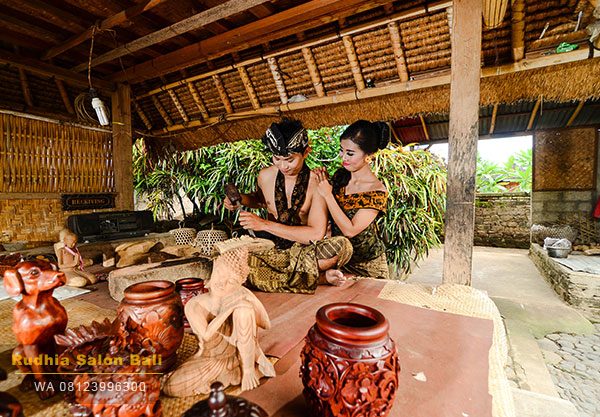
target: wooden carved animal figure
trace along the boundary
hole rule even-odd
[[[22,299],[13,309],[13,331],[19,344],[13,351],[13,361],[22,372],[32,373],[36,375],[27,375],[21,384],[22,390],[28,390],[34,388],[34,377],[38,384],[38,395],[43,399],[50,397],[55,394],[52,384],[48,384],[46,372],[54,372],[54,367],[50,365],[44,365],[54,361],[55,349],[54,335],[63,333],[67,325],[67,314],[63,306],[53,296],[54,289],[65,284],[66,280],[64,273],[57,271],[55,266],[49,262],[38,260],[33,260],[20,263],[4,272],[4,286],[7,293],[12,296],[22,295]]]

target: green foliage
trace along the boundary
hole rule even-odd
[[[271,165],[271,158],[260,141],[250,140],[223,144],[182,153],[177,152],[167,159],[154,164],[150,163],[142,143],[138,142],[134,149],[134,185],[137,193],[145,195],[149,200],[149,207],[157,217],[164,216],[173,211],[173,201],[178,199],[178,190],[186,194],[196,205],[195,210],[218,216],[230,225],[235,220],[221,205],[224,197],[223,186],[227,181],[233,181],[242,193],[256,190],[256,178],[261,168]],[[379,152],[373,163],[373,170],[390,191],[386,216],[380,217],[378,225],[386,242],[388,259],[398,272],[410,272],[411,260],[418,261],[433,247],[440,244],[439,235],[442,229],[445,200],[445,166],[435,155],[423,150],[409,151],[391,146]],[[325,166],[331,176],[342,164],[338,157],[340,142],[339,138],[345,127],[340,126],[309,131],[311,151],[306,161],[311,170],[319,166]]]
[[[477,163],[477,192],[484,193],[496,193],[509,191],[520,192],[531,192],[532,166],[532,149],[527,150],[522,150],[510,156],[507,162],[502,166],[483,159],[478,154]],[[511,183],[515,183],[519,184],[515,188],[507,189],[507,185]]]

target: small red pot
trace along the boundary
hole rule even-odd
[[[300,373],[304,387],[304,394],[313,417],[325,417],[342,416],[346,417],[369,416],[386,416],[391,409],[398,383],[398,373],[400,369],[395,344],[388,334],[389,324],[387,320],[379,311],[367,306],[348,303],[333,303],[320,308],[316,316],[316,323],[309,331],[305,339],[306,343],[301,354],[302,363]]]
[[[204,280],[198,278],[183,278],[176,281],[176,289],[178,292],[182,302],[185,308],[186,303],[193,297],[200,294],[208,292],[208,290],[204,286]],[[190,327],[190,325],[186,318],[184,313],[183,323],[185,327]]]

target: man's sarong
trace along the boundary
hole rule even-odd
[[[340,268],[348,262],[352,255],[352,245],[348,239],[342,236],[337,236],[324,239],[313,244],[307,245],[296,243],[289,249],[280,249],[274,248],[267,251],[249,254],[250,273],[247,282],[260,291],[271,292],[315,293],[319,280],[318,260],[329,259],[339,255],[336,268]]]

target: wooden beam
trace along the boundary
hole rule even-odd
[[[202,119],[207,119],[209,116],[208,110],[205,105],[200,96],[193,81],[184,80],[183,82],[187,85],[189,91],[197,107],[201,114]],[[181,70],[181,74],[184,78],[187,78],[187,74],[185,70]]]
[[[101,21],[98,25],[96,32],[100,32],[107,29],[120,25],[128,21],[134,17],[168,0],[147,0],[130,7],[120,12]],[[91,26],[84,31],[70,38],[61,44],[53,47],[45,53],[42,59],[47,60],[60,54],[74,47],[91,38],[94,31],[94,26]]]
[[[451,77],[449,73],[433,77],[403,82],[398,82],[383,86],[356,91],[347,92],[324,97],[312,98],[301,102],[285,104],[285,110],[278,106],[264,106],[257,110],[243,111],[234,113],[236,120],[254,117],[258,115],[272,115],[280,110],[293,111],[319,107],[365,99],[380,97],[393,94],[450,84]],[[575,51],[523,60],[519,63],[506,64],[501,66],[484,68],[481,72],[482,77],[492,77],[504,74],[510,74],[536,68],[541,68],[568,62],[575,62],[587,59],[588,50],[575,50]],[[205,126],[222,120],[218,117],[212,117],[203,121],[193,120],[186,126],[182,125],[153,131],[153,134],[161,134],[189,128]]]
[[[70,13],[62,8],[55,7],[47,1],[33,0],[19,0],[20,5],[25,5],[38,12],[43,10],[45,14],[38,18],[46,20],[45,16],[49,15],[53,17],[53,20],[60,20],[67,23],[72,27],[75,26],[77,30],[81,30],[86,26],[86,22],[85,18],[74,13]],[[51,23],[59,27],[64,26],[51,21]]]
[[[18,68],[19,75],[20,79],[21,87],[26,104],[30,108],[34,106],[33,101],[26,74],[24,69]],[[15,45],[14,50],[16,54],[19,54],[19,47]]]
[[[233,106],[232,106],[222,81],[219,75],[213,75],[212,77],[220,97],[225,109],[228,114],[232,114],[234,111]]]
[[[178,97],[173,89],[168,89],[167,91],[173,103],[180,114],[185,123],[189,122],[189,118]],[[161,77],[161,82],[166,83],[165,77]]]
[[[113,161],[115,188],[116,193],[115,204],[117,210],[134,210],[133,187],[132,134],[131,101],[131,90],[128,85],[118,84],[116,92],[112,94]]]
[[[39,26],[34,24],[28,23],[16,17],[9,15],[0,12],[0,23],[7,24],[15,28],[19,29],[19,32],[25,31],[40,37],[43,39],[50,40],[56,42],[61,40],[61,36],[59,31],[53,31],[45,29]]]
[[[496,103],[493,108],[493,110],[490,128],[489,133],[489,135],[492,135],[494,131],[495,127],[497,114],[498,108],[498,103]]]
[[[172,38],[196,29],[199,29],[208,24],[241,12],[249,8],[270,0],[229,0],[229,1],[185,19],[167,27],[127,43],[108,52],[92,60],[92,67],[110,61]],[[87,68],[87,63],[83,63],[72,68],[73,71],[79,72]]]
[[[430,137],[428,133],[426,122],[423,116],[421,115],[419,115],[419,116],[421,123],[422,128],[426,139],[428,142],[430,139]]]
[[[311,77],[312,82],[316,93],[318,97],[324,97],[325,93],[322,82],[321,78],[316,62],[312,53],[311,49],[306,47],[302,49],[303,56]]]
[[[269,67],[271,72],[282,104],[288,104],[288,98],[286,90],[277,62],[276,58],[272,57],[267,59]]]
[[[135,83],[199,64],[199,63],[226,55],[236,50],[245,49],[300,32],[334,21],[341,15],[349,15],[377,7],[393,0],[374,0],[366,3],[362,0],[312,0],[300,5],[237,28],[227,32],[196,43],[127,69],[130,81]],[[406,15],[410,12],[420,15],[425,10],[421,7],[402,13]],[[120,80],[123,75],[115,74],[112,80]],[[384,18],[383,21],[387,24],[389,18]],[[446,7],[449,2],[444,0]]]
[[[55,82],[60,95],[66,110],[69,114],[74,115],[75,115],[74,109],[68,96],[68,94],[65,87],[63,82],[60,80],[55,78]]]
[[[525,45],[524,41],[525,35],[525,13],[526,7],[525,0],[513,0],[511,3],[511,42],[513,61],[517,62],[524,58],[525,54]]]
[[[392,43],[397,69],[399,75],[400,81],[405,82],[409,79],[407,66],[401,42],[401,38],[397,22],[392,22],[388,24],[388,29]]]
[[[75,86],[84,87],[88,87],[88,83],[87,76],[56,66],[30,58],[4,51],[0,55],[0,64],[6,64],[38,74],[57,78]],[[115,91],[115,83],[96,78],[92,78],[92,82],[95,88],[111,91]]]
[[[361,70],[360,64],[357,57],[352,39],[350,36],[343,36],[343,42],[352,72],[356,87],[359,91],[365,88],[363,76]]]
[[[443,275],[443,283],[471,284],[473,238],[474,240],[475,186],[480,92],[480,76],[482,21],[482,0],[455,0],[453,4],[453,26],[451,40],[452,47],[449,128],[449,154],[448,163]]]
[[[585,100],[581,100],[578,105],[574,111],[566,124],[566,127],[569,127],[574,121],[582,109],[585,103]]]
[[[161,116],[165,122],[169,127],[173,125],[173,122],[169,115],[161,103],[157,96],[153,95],[152,98],[153,103],[159,112]]]
[[[247,71],[246,67],[238,67],[238,72],[245,88],[252,105],[255,110],[260,108],[260,103]]]
[[[398,13],[392,16],[366,23],[360,24],[344,30],[338,34],[329,35],[313,40],[304,42],[291,47],[282,48],[274,51],[261,57],[247,59],[229,66],[220,68],[179,81],[165,85],[149,91],[138,96],[138,98],[145,97],[163,91],[167,88],[171,88],[178,85],[182,82],[188,82],[211,77],[214,74],[222,73],[241,66],[248,66],[256,63],[261,62],[270,57],[276,57],[294,52],[305,48],[309,48],[323,44],[327,42],[338,40],[340,36],[351,35],[382,26],[394,21],[409,19],[424,15],[426,12],[424,8],[416,8]],[[444,9],[450,2],[444,1],[439,3],[432,3],[427,10],[433,12]],[[114,76],[119,77],[119,73]]]
[[[538,99],[535,104],[530,117],[526,130],[528,131],[529,130],[533,127],[534,121],[536,117],[537,113],[541,103],[541,99]]]
[[[136,112],[146,127],[149,132],[152,128],[152,125],[149,119],[143,110],[135,100],[132,100]]]

